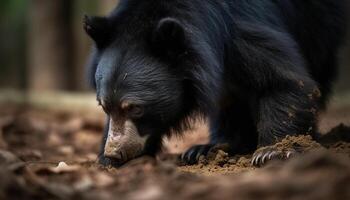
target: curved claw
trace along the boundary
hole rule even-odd
[[[270,160],[274,159],[279,155],[275,152],[271,152],[269,155],[268,160]]]
[[[253,157],[252,161],[252,165],[257,166],[259,165],[260,159],[263,155],[263,153],[260,153],[254,156]]]
[[[265,161],[267,161],[267,159],[271,154],[271,152],[266,153],[264,156],[263,156],[261,161],[263,165],[264,163],[265,165]]]
[[[272,148],[265,148],[267,149],[259,150],[253,155],[253,157],[251,163],[254,167],[255,166],[259,167],[264,165],[270,161],[272,160],[281,159],[289,159],[294,156],[298,152],[292,149],[287,151],[282,151]]]
[[[202,157],[202,155],[206,156],[213,146],[214,145],[207,144],[209,145],[198,145],[191,148],[181,155],[181,160],[186,163],[192,165],[197,163],[201,155]]]
[[[286,155],[287,159],[288,159],[294,156],[296,153],[295,151],[288,151]]]

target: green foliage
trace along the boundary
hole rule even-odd
[[[27,0],[1,0],[0,5],[0,43],[2,44],[0,47],[0,65],[2,66],[0,69],[0,85],[8,82],[9,77],[17,77],[11,74],[19,74],[23,70],[25,63],[25,43],[26,21],[28,2]]]
[[[3,18],[1,19],[15,19],[19,17],[19,16],[23,17],[23,15],[24,15],[28,5],[28,1],[24,0],[1,0],[0,5],[0,14]]]

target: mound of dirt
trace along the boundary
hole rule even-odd
[[[299,136],[288,136],[281,141],[272,146],[279,151],[285,151],[286,149],[290,149],[295,148],[300,149],[301,153],[309,152],[310,151],[319,149],[323,149],[322,145],[313,140],[311,136],[307,135],[303,135]]]
[[[213,176],[211,175],[224,174],[222,175],[240,173],[257,169],[251,165],[251,159],[252,155],[238,155],[231,157],[225,152],[226,146],[219,146],[213,149],[205,158],[204,156],[200,157],[199,164],[190,166],[183,166],[179,167],[181,171]],[[325,148],[320,144],[313,140],[311,136],[305,135],[299,136],[288,136],[281,141],[272,146],[260,148],[256,151],[261,151],[268,148],[272,148],[277,151],[282,152],[286,152],[291,149],[295,149],[300,153],[304,154],[311,151],[324,150]],[[350,143],[345,143],[337,146],[338,150],[334,150],[333,152],[346,152],[345,146]],[[350,151],[348,151],[349,154],[350,156]]]
[[[207,157],[201,156],[197,165],[186,165],[178,167],[181,171],[210,176],[221,174],[220,175],[241,173],[255,169],[255,167],[251,166],[251,161],[250,159],[251,155],[241,156],[243,155],[237,155],[233,157],[229,157],[228,153],[227,153],[222,150],[218,150],[215,152],[211,152]]]

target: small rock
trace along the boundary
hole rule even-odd
[[[59,174],[60,173],[67,173],[77,171],[81,168],[80,167],[75,165],[70,166],[68,165],[64,162],[60,162],[57,167],[51,168],[48,169],[51,171],[51,172]]]

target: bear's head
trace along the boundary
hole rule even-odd
[[[84,24],[85,30],[95,43],[94,51],[91,57],[91,74],[97,94],[97,99],[104,111],[109,117],[109,134],[105,148],[105,156],[124,162],[143,154],[154,154],[159,150],[162,136],[174,129],[180,129],[183,125],[182,120],[189,114],[192,101],[191,87],[193,87],[187,71],[194,65],[195,60],[191,54],[191,50],[184,26],[179,20],[171,17],[161,17],[157,19],[139,19],[135,16],[120,13],[106,17],[85,17]]]

